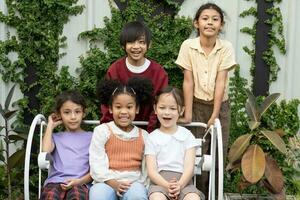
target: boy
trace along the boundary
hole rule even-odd
[[[106,78],[109,79],[116,80],[114,79],[120,80],[124,85],[132,77],[141,76],[150,79],[153,85],[153,98],[159,90],[168,85],[168,76],[166,72],[161,65],[154,61],[146,58],[145,55],[150,46],[151,38],[151,33],[147,26],[140,22],[136,21],[132,21],[124,26],[120,36],[120,43],[122,47],[126,52],[126,56],[123,57],[114,62],[109,68],[106,74]],[[150,105],[141,105],[139,112],[134,119],[137,121],[148,121],[147,131],[150,133],[152,131],[156,128],[157,119],[153,109],[153,103]],[[108,122],[112,120],[112,116],[109,110],[107,105],[101,105],[101,109],[102,117],[100,121],[102,123]]]

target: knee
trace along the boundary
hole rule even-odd
[[[139,183],[133,183],[130,188],[126,193],[125,195],[124,193],[124,200],[148,200],[147,193],[147,189],[144,187],[145,186]]]

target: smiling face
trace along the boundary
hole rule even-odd
[[[134,97],[128,94],[124,93],[122,93],[114,97],[112,104],[109,109],[110,113],[112,113],[115,124],[121,129],[126,132],[128,132],[132,130],[133,126],[132,127],[132,122],[134,119],[139,110],[136,105],[136,102]]]
[[[132,65],[136,66],[140,66],[144,64],[145,60],[145,53],[146,53],[148,48],[147,44],[145,40],[145,36],[143,36],[132,42],[127,42],[125,46],[125,50],[127,54],[128,62]]]
[[[217,37],[223,26],[222,18],[221,17],[219,12],[214,9],[210,8],[211,9],[204,9],[201,13],[197,20],[194,21],[194,25],[196,29],[197,28],[199,33],[202,38],[203,36],[208,38]]]
[[[85,114],[84,110],[82,106],[73,102],[69,100],[64,103],[63,104],[60,109],[58,114],[61,119],[66,130],[69,131],[73,132],[82,131],[81,126],[82,119],[84,118]]]
[[[171,93],[165,93],[160,95],[156,105],[154,105],[154,109],[158,119],[160,123],[160,129],[162,132],[169,133],[174,133],[177,129],[177,121],[179,117],[182,113],[183,112],[182,108],[179,107],[175,99]]]

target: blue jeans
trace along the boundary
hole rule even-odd
[[[137,182],[133,182],[131,186],[126,193],[124,193],[122,197],[118,197],[115,190],[113,188],[108,185],[104,183],[97,183],[93,185],[90,189],[89,194],[89,199],[92,200],[146,200],[148,199],[147,194],[147,190],[143,184]]]

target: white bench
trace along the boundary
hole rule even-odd
[[[201,174],[201,171],[209,171],[209,189],[208,200],[216,200],[215,181],[215,175],[217,148],[218,145],[218,169],[219,167],[218,176],[218,200],[223,200],[223,153],[222,134],[220,121],[216,118],[214,125],[209,128],[207,132],[208,134],[203,137],[205,138],[196,138],[201,147],[204,142],[206,137],[211,137],[210,155],[202,155],[201,148],[196,151],[196,156],[195,163],[194,174],[197,175]],[[36,115],[31,124],[27,140],[26,151],[25,156],[24,179],[24,196],[25,200],[29,200],[29,196],[30,160],[33,135],[37,132],[35,128],[39,127],[39,136],[40,142],[38,159],[39,173],[38,171],[39,181],[39,186],[38,197],[40,197],[41,188],[42,186],[41,177],[41,169],[48,169],[51,161],[46,153],[42,151],[42,138],[44,130],[47,124],[46,118],[41,114]],[[202,127],[206,128],[208,126],[206,124],[199,122],[194,122],[182,125],[186,127]],[[85,124],[95,125],[99,125],[99,120],[84,120]],[[137,125],[147,125],[148,122],[139,121],[135,121],[134,124]],[[196,175],[194,178],[194,183],[196,183]]]

